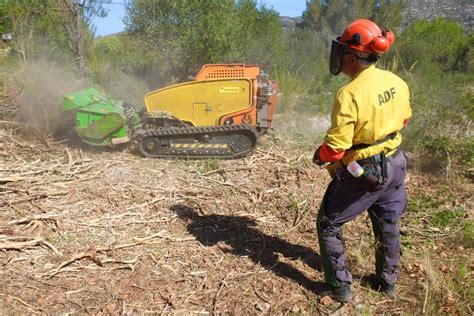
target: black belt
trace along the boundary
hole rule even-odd
[[[359,164],[363,164],[371,162],[374,163],[381,163],[384,158],[382,158],[382,154],[377,154],[365,159],[359,160],[358,161]],[[397,147],[392,155],[388,156],[389,157],[385,156],[385,160],[389,161],[395,158],[401,151],[399,147]]]
[[[352,146],[349,150],[354,150],[366,148],[376,145],[380,144],[389,140],[390,140],[394,139],[397,135],[398,132],[394,132],[388,135],[384,138],[375,142],[376,143],[370,144],[357,144]]]

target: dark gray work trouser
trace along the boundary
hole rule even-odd
[[[347,271],[345,263],[346,259],[345,246],[341,228],[346,223],[352,220],[365,211],[368,210],[372,223],[374,234],[377,240],[376,247],[376,274],[382,280],[391,285],[396,283],[400,271],[399,266],[401,246],[400,241],[399,221],[405,211],[407,199],[404,183],[404,179],[406,175],[406,159],[401,151],[387,161],[387,181],[381,190],[370,193],[360,187],[359,179],[354,178],[345,170],[329,184],[322,202],[317,219],[317,231],[326,283],[334,287],[344,286],[343,282],[350,284],[352,280],[351,274]]]

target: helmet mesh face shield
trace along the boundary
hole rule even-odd
[[[343,59],[348,46],[346,43],[343,43],[337,40],[332,40],[331,50],[330,57],[330,70],[331,74],[336,75],[337,75],[341,72]]]

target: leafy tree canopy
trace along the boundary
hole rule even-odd
[[[282,33],[277,12],[264,6],[258,7],[256,1],[250,0],[208,0],[204,1],[168,0],[155,1],[151,0],[134,0],[128,7],[125,21],[127,30],[130,35],[139,39],[143,42],[143,49],[153,53],[148,55],[147,63],[160,73],[163,82],[173,77],[177,80],[184,80],[188,75],[193,74],[205,63],[221,63],[230,62],[267,64],[271,63],[271,58],[282,45]]]
[[[474,38],[472,34],[466,34],[461,25],[455,22],[440,18],[430,21],[426,21],[422,20],[415,22],[406,29],[400,36],[400,52],[404,58],[404,62],[410,67],[416,63],[420,63],[425,66],[433,61],[446,71],[455,71],[468,72],[473,66],[473,59],[472,52],[470,48],[474,42]]]
[[[331,37],[341,34],[345,27],[352,21],[359,18],[365,18],[373,21],[382,27],[393,29],[399,26],[402,21],[402,13],[404,6],[404,1],[400,0],[344,0],[311,0],[307,2],[306,10],[303,13],[303,19],[305,27],[318,31],[321,35]]]
[[[41,1],[6,1],[0,7],[0,32],[12,32],[14,36],[14,44],[24,59],[32,56],[26,56],[34,54],[35,46],[34,40],[47,43],[51,50],[58,48],[63,51],[69,51],[78,62],[79,69],[83,70],[85,61],[86,41],[90,41],[92,37],[91,29],[91,21],[95,16],[103,17],[107,14],[107,10],[102,6],[103,1],[93,0],[45,0]]]

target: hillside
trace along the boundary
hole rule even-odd
[[[403,27],[405,27],[411,23],[418,20],[432,20],[436,18],[444,18],[458,22],[463,25],[466,31],[472,31],[474,20],[473,22],[474,12],[474,1],[468,0],[414,0],[412,1],[406,1],[406,7],[403,14],[404,18]],[[302,20],[302,17],[292,17],[282,16],[280,18],[281,24],[284,29],[288,30],[295,29]]]
[[[407,1],[407,6],[404,13],[405,22],[404,23],[405,26],[410,23],[416,20],[431,20],[439,17],[458,22],[464,26],[467,31],[472,31],[473,26],[474,6],[474,2],[470,0],[414,0],[412,1]]]

